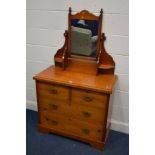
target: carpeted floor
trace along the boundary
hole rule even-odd
[[[125,134],[111,130],[109,136],[106,147],[105,147],[104,151],[97,150],[91,147],[87,144],[74,140],[60,136],[52,134],[47,134],[39,133],[37,129],[37,113],[33,111],[29,110],[27,110],[26,115],[27,113],[26,119],[27,117],[26,124],[27,122],[26,135],[27,135],[26,146],[27,155],[128,155],[129,153],[129,138],[128,134]]]

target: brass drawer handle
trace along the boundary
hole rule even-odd
[[[91,115],[91,113],[89,112],[83,112],[83,116],[86,117],[90,117]]]
[[[49,124],[56,125],[58,124],[58,122],[54,120],[50,120],[47,118],[45,119],[49,122],[51,123]]]
[[[87,128],[83,128],[82,131],[84,134],[89,134],[90,130]]]
[[[53,125],[57,125],[58,123],[58,122],[54,120],[50,120],[50,123]]]
[[[58,108],[58,106],[54,104],[50,104],[48,105],[50,109],[57,110]]]
[[[84,98],[83,99],[88,102],[92,101],[92,97],[90,96],[84,96]]]
[[[48,91],[52,94],[57,94],[59,92],[55,89],[52,89]]]

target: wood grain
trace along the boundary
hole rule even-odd
[[[93,91],[99,92],[108,93],[106,94],[112,93],[117,76],[115,75],[104,75],[100,74],[96,76],[96,73],[95,75],[91,74],[83,73],[83,69],[82,68],[80,73],[80,67],[78,72],[74,71],[67,70],[63,71],[62,70],[60,67],[54,66],[50,66],[50,67],[46,69],[32,78],[36,79],[35,80],[44,82],[49,83],[61,84],[61,85],[73,87],[77,88],[81,88],[91,90],[95,90]],[[86,69],[86,72],[91,69],[87,68],[89,69]],[[93,72],[92,70],[91,72]],[[93,71],[93,68],[92,69]]]
[[[106,103],[107,103],[107,95],[103,94],[104,93],[99,93],[92,91],[77,89],[72,89],[72,101],[74,104],[78,104],[86,106],[101,108],[104,108]]]
[[[42,112],[41,115],[41,120],[42,124],[49,127],[49,128],[53,128],[58,130],[62,130],[69,133],[72,132],[72,133],[82,137],[84,137],[88,139],[100,140],[101,141],[102,136],[103,128],[101,124],[95,125],[91,123],[80,121],[79,119],[77,120],[70,117],[64,117],[60,115],[57,115],[53,113],[50,114],[45,112]]]
[[[50,128],[41,124],[38,124],[38,128],[40,132],[45,133],[50,133],[50,132],[60,135],[72,138],[73,139],[78,139],[78,140],[89,144],[93,147],[97,149],[103,150],[105,145],[105,142],[92,139],[88,139],[84,137],[74,134],[71,132],[70,133],[66,132],[63,130],[59,130],[52,128]]]
[[[104,114],[105,109],[103,108],[95,108],[91,106],[84,105],[79,103],[80,104],[75,104],[73,101],[69,106],[68,104],[64,102],[65,103],[59,103],[59,101],[48,100],[48,99],[40,97],[39,102],[40,100],[40,110],[42,111],[46,111],[47,113],[51,113],[60,115],[66,117],[71,117],[75,119],[79,119],[85,122],[85,121],[88,122],[95,124],[99,124],[103,123],[103,122],[105,118],[105,112]],[[74,99],[74,96],[73,97]]]
[[[59,103],[64,103],[68,102],[69,98],[69,88],[67,87],[55,84],[48,84],[40,82],[37,82],[37,86],[39,91],[38,90],[38,95],[49,99],[53,101],[57,101]]]

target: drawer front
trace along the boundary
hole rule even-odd
[[[93,140],[97,140],[101,141],[102,140],[103,130],[103,126],[102,128],[101,124],[96,125],[96,124],[86,122],[86,121],[84,122],[79,119],[78,120],[76,119],[72,119],[70,120],[71,124],[69,128],[70,132],[71,132],[82,137]]]
[[[108,96],[106,94],[94,92],[92,91],[88,91],[77,89],[72,89],[72,103],[80,105],[80,104],[88,107],[91,106],[89,107],[101,108],[105,108],[108,101]]]
[[[48,112],[40,111],[40,123],[50,128],[51,128],[59,130],[66,130],[66,128],[65,128],[67,124],[66,121],[67,120],[62,117],[58,115],[52,114],[46,113]]]
[[[46,99],[47,97],[50,101],[51,99],[54,103],[55,101],[61,103],[70,101],[69,100],[69,88],[67,87],[54,84],[49,84],[37,82],[37,88],[38,98],[42,98],[41,97]]]
[[[99,109],[100,108],[94,108],[89,106],[85,106],[72,103],[72,110],[69,112],[72,114],[73,118],[78,119],[80,119],[82,121],[88,121],[90,123],[97,124],[95,125],[99,124],[103,123],[103,122],[105,118],[105,113],[106,113],[104,109],[103,108]]]
[[[73,119],[69,117],[65,117],[53,114],[49,114],[45,112],[41,112],[41,124],[46,126],[47,127],[55,130],[62,131],[68,133],[73,133],[75,135],[89,139],[98,140],[102,140],[103,129],[101,125],[95,126],[97,125],[90,124],[86,122],[78,121],[80,120]]]
[[[41,111],[45,111],[49,113],[53,113],[61,115],[69,115],[70,111],[70,107],[68,103],[69,102],[66,102],[60,103],[59,100],[55,100],[47,98],[41,97],[39,99],[39,108]]]

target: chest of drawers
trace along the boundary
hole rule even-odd
[[[33,78],[36,80],[36,88],[39,118],[38,127],[41,132],[49,133],[50,132],[61,135],[65,136],[85,142],[96,148],[102,149],[104,147],[110,123],[107,121],[110,117],[110,110],[109,101],[113,86],[115,82],[116,76],[112,75],[97,75],[99,76],[89,74],[74,72],[70,70],[63,71],[58,67],[52,66],[37,75]]]

